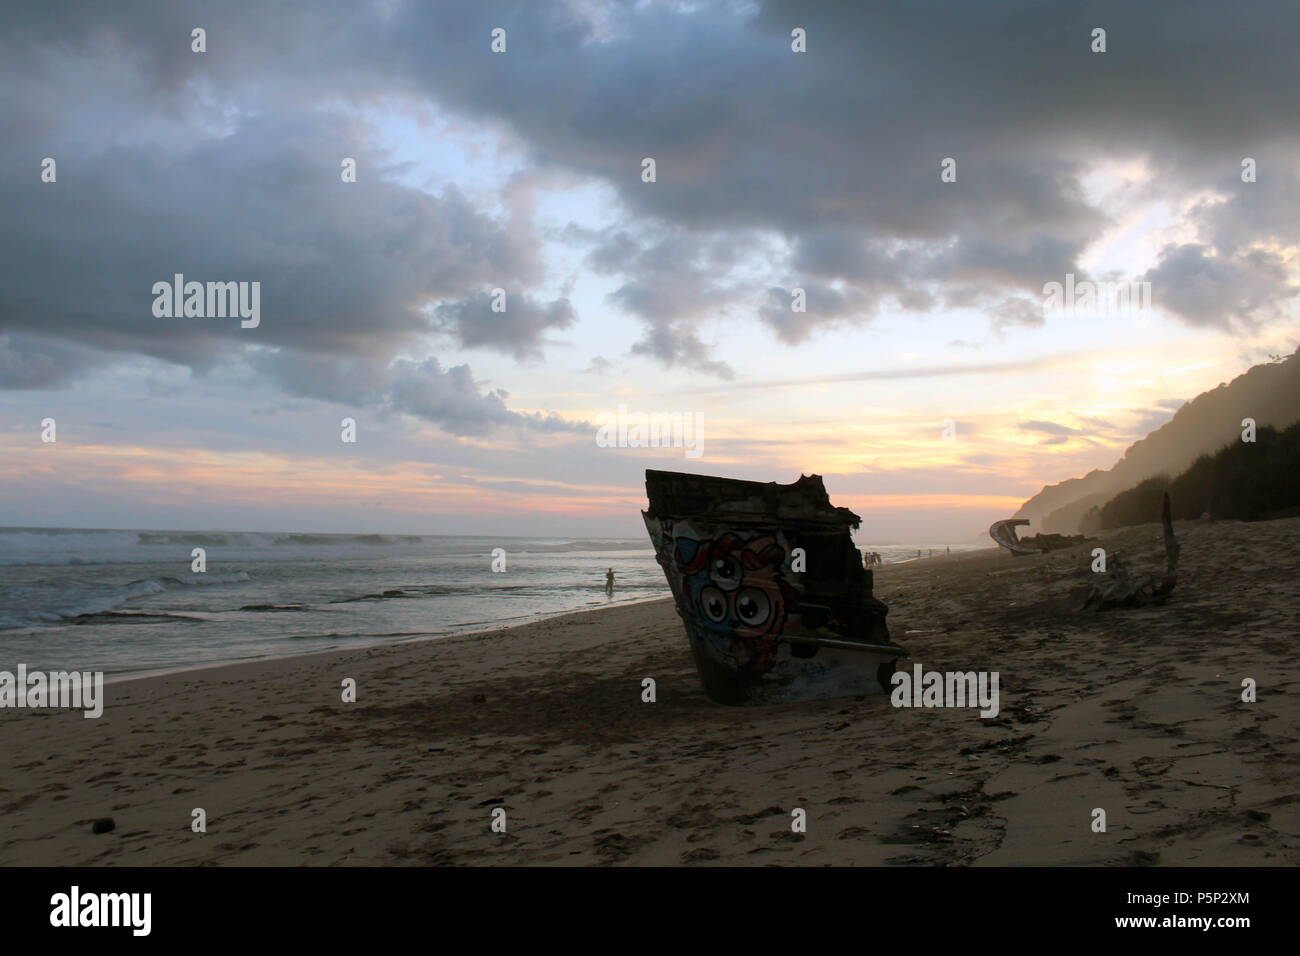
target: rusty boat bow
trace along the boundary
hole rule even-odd
[[[676,602],[705,692],[716,702],[732,705],[754,705],[887,692],[897,659],[906,652],[890,640],[886,623],[887,607],[873,596],[873,578],[850,536],[861,520],[851,510],[831,506],[820,476],[813,475],[785,485],[653,470],[646,470],[648,508],[642,515]]]

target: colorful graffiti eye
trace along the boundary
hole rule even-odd
[[[771,613],[771,600],[765,592],[759,589],[750,587],[741,590],[736,599],[736,612],[740,621],[749,626],[759,626],[767,621]]]
[[[700,603],[705,616],[714,623],[720,623],[726,619],[728,612],[728,603],[725,594],[717,588],[710,586],[705,586],[700,593]]]
[[[732,591],[739,587],[742,574],[741,566],[736,559],[730,557],[714,558],[710,563],[710,570],[709,575],[712,582],[724,591]]]

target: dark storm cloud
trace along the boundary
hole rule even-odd
[[[453,186],[437,197],[388,183],[373,172],[384,160],[356,148],[360,133],[336,117],[250,118],[224,139],[202,141],[177,156],[142,148],[109,148],[88,157],[58,147],[51,150],[60,161],[58,182],[43,185],[30,170],[0,178],[0,203],[22,227],[0,232],[0,259],[5,266],[0,322],[10,334],[0,357],[0,383],[14,388],[64,384],[89,363],[89,350],[147,354],[204,371],[255,346],[331,359],[304,363],[343,394],[384,372],[395,351],[433,327],[420,307],[431,300],[459,294],[469,285],[530,280],[538,273],[528,241],[476,211]],[[262,318],[256,329],[242,329],[237,318],[155,318],[152,285],[172,281],[175,272],[195,281],[260,281]],[[510,330],[511,348],[522,354],[543,329],[569,321],[567,302],[536,311],[526,297],[519,297]],[[261,363],[278,383],[302,393],[285,362]],[[457,330],[461,342],[474,345],[490,323],[463,320]],[[348,155],[361,165],[357,184],[342,184],[339,161]],[[325,370],[343,364],[350,371],[337,382]],[[17,165],[14,143],[4,150],[10,168]]]
[[[746,253],[761,253],[761,246],[750,237],[737,237],[727,233],[701,234],[682,230],[648,230],[656,234],[636,239],[623,229],[614,229],[598,237],[585,262],[598,274],[622,274],[628,279],[608,297],[613,304],[645,321],[646,332],[632,348],[633,355],[647,355],[665,364],[679,364],[730,379],[734,372],[724,360],[712,359],[694,327],[702,321],[724,315],[746,299],[754,297],[754,287],[731,275],[731,270]]]
[[[442,423],[455,434],[479,434],[498,424],[508,424],[534,427],[543,431],[588,432],[593,426],[586,422],[569,422],[555,415],[525,414],[509,411],[505,405],[506,393],[499,390],[481,395],[467,365],[461,365],[443,371],[435,360],[430,359],[419,363],[403,360],[396,362],[392,370],[393,381],[390,390],[393,405],[397,410]]]
[[[797,343],[809,337],[817,325],[839,318],[851,318],[873,311],[876,301],[868,299],[868,294],[856,287],[850,287],[841,291],[823,283],[808,283],[803,288],[806,312],[795,312],[793,308],[794,289],[770,288],[758,314],[784,342]]]
[[[453,302],[440,304],[435,310],[435,323],[437,328],[452,335],[462,346],[486,348],[502,352],[521,360],[541,358],[543,337],[548,330],[566,328],[574,322],[575,314],[569,301],[563,298],[547,303],[540,302],[525,294],[512,295],[506,290],[503,310],[493,311],[493,295],[488,289]]]
[[[1144,274],[1143,279],[1150,282],[1153,304],[1176,312],[1192,325],[1232,329],[1236,324],[1249,323],[1259,312],[1274,311],[1278,304],[1300,293],[1300,288],[1290,284],[1287,278],[1290,268],[1280,254],[1252,248],[1233,255],[1211,254],[1212,250],[1200,244],[1167,246],[1162,252],[1157,265]]]
[[[1194,190],[1223,179],[1223,167],[1206,163],[1207,149],[1218,152],[1232,171],[1247,149],[1282,158],[1297,136],[1290,103],[1291,55],[1281,36],[1293,34],[1300,17],[1292,4],[1265,4],[1247,24],[1212,2],[1180,5],[1176,19],[1158,5],[1096,4],[1081,7],[920,3],[900,5],[768,3],[755,19],[706,12],[685,17],[654,5],[626,14],[619,39],[594,43],[582,22],[528,22],[479,5],[459,24],[473,35],[497,20],[514,24],[520,56],[499,69],[468,52],[443,48],[460,73],[454,96],[467,107],[506,118],[547,161],[589,173],[612,183],[632,210],[694,230],[775,231],[795,245],[791,266],[824,278],[843,278],[860,288],[865,319],[882,295],[933,285],[946,305],[991,306],[993,320],[1005,326],[1007,293],[1041,294],[1042,284],[1075,271],[1078,254],[1108,224],[1108,210],[1089,207],[1079,181],[1087,160],[1148,155],[1168,190]],[[638,311],[651,325],[680,322],[666,301]],[[792,56],[788,44],[792,24],[808,29],[810,53]],[[939,184],[938,162],[949,155],[958,159],[958,182]],[[1090,53],[1090,30],[1101,23],[1109,30],[1107,54]],[[658,182],[646,185],[637,176],[642,155],[657,159]],[[582,82],[555,52],[567,44],[584,69]],[[626,263],[632,289],[657,274]],[[810,312],[794,335],[837,314]],[[1191,322],[1201,318],[1191,302],[1170,299]],[[438,58],[428,70],[440,78],[449,59]],[[679,285],[696,284],[700,277],[687,273]],[[1275,160],[1274,182],[1288,176]]]
[[[793,342],[840,323],[868,321],[883,304],[984,308],[997,331],[1040,324],[1023,302],[1073,270],[1082,250],[1106,228],[1114,211],[1089,205],[1079,177],[1095,159],[1145,157],[1156,173],[1150,192],[1182,198],[1212,187],[1229,198],[1197,212],[1200,243],[1170,247],[1148,275],[1156,302],[1197,326],[1246,322],[1291,300],[1279,257],[1251,245],[1296,242],[1300,186],[1288,163],[1298,144],[1292,39],[1300,33],[1300,4],[1257,2],[1246,16],[1221,3],[1079,5],[946,2],[727,5],[685,12],[676,5],[613,3],[588,16],[588,5],[382,2],[361,5],[299,1],[273,5],[48,2],[7,8],[0,38],[0,201],[7,215],[1,250],[0,333],[10,333],[0,367],[10,384],[56,383],[78,357],[52,358],[51,343],[153,355],[200,369],[253,343],[364,359],[383,381],[398,350],[423,332],[444,330],[460,345],[491,346],[528,358],[572,318],[563,300],[541,305],[538,242],[524,222],[487,216],[453,189],[435,197],[383,181],[365,135],[319,107],[408,97],[509,128],[526,145],[534,166],[609,183],[627,212],[622,228],[591,237],[590,266],[620,278],[612,301],[646,326],[633,353],[726,376],[726,356],[713,356],[699,327],[739,308]],[[178,270],[199,279],[262,278],[264,319],[257,337],[207,320],[152,320],[142,289]],[[468,324],[474,295],[509,283],[538,304],[492,323]],[[816,289],[805,314],[783,313],[769,289]],[[44,154],[60,157],[60,183],[42,187],[35,166]],[[362,161],[358,184],[342,188],[336,163],[346,154]],[[1259,161],[1259,183],[1239,182],[1240,157]],[[189,30],[206,26],[209,53],[190,53]],[[808,54],[790,53],[791,27],[807,29]],[[1108,29],[1108,53],[1089,52],[1092,27]],[[507,29],[508,53],[489,53],[490,30]],[[957,159],[957,182],[940,183],[939,162]],[[641,182],[641,159],[656,158],[658,182]]]
[[[654,322],[642,340],[634,344],[631,349],[633,355],[645,355],[669,365],[677,364],[707,372],[724,379],[731,379],[735,372],[726,362],[708,359],[709,350],[694,332],[680,323]]]
[[[525,293],[515,298],[508,329],[490,320],[434,323],[429,306],[440,301],[461,302],[477,288],[500,285],[523,289],[542,278],[536,239],[506,201],[506,214],[486,215],[452,185],[435,197],[388,180],[395,158],[368,148],[374,132],[333,105],[333,82],[368,77],[354,92],[391,90],[379,64],[364,53],[327,83],[321,53],[346,41],[338,35],[317,50],[298,48],[284,32],[263,34],[219,6],[188,12],[165,5],[126,5],[111,13],[78,7],[74,16],[7,25],[0,61],[7,65],[0,115],[24,127],[0,143],[0,207],[7,213],[0,246],[0,388],[46,388],[64,385],[135,352],[205,371],[241,361],[291,394],[381,405],[438,422],[457,434],[480,433],[500,424],[553,430],[565,423],[507,410],[503,391],[481,393],[465,365],[443,371],[435,361],[406,369],[393,356],[428,332],[449,331],[459,345],[486,344],[535,355],[542,332],[569,324],[573,315],[566,301],[537,305]],[[188,281],[260,281],[261,323],[243,330],[237,318],[155,318],[152,286],[179,273]],[[196,23],[207,25],[210,53],[192,54],[188,31]],[[295,21],[323,43],[312,16],[301,10],[278,25],[286,30]],[[40,160],[48,154],[58,161],[58,182],[40,182]],[[340,181],[343,156],[358,161],[357,183]],[[304,67],[297,79],[283,75],[286,59]],[[353,15],[341,10],[334,28]]]
[[[851,311],[832,299],[827,309],[794,316],[774,300],[757,306],[758,315],[787,340],[798,341],[825,324],[870,317],[890,296],[903,308],[974,307],[986,309],[995,330],[1043,325],[1043,316],[1019,292],[1041,299],[1043,283],[1076,272],[1079,252],[1109,224],[1109,210],[1089,207],[1079,181],[1088,160],[1145,156],[1158,172],[1153,191],[1182,196],[1210,185],[1249,197],[1215,207],[1205,224],[1220,240],[1235,233],[1229,258],[1246,242],[1295,238],[1298,181],[1284,166],[1297,141],[1289,50],[1280,39],[1300,26],[1295,4],[1267,3],[1246,24],[1214,3],[1180,4],[1176,20],[1158,5],[1094,4],[1082,8],[921,2],[902,5],[767,3],[753,21],[704,14],[680,18],[654,7],[629,15],[625,39],[575,48],[593,81],[579,91],[530,45],[524,54],[530,85],[496,104],[474,83],[463,87],[464,102],[508,118],[548,159],[605,178],[636,211],[695,230],[769,231],[790,241],[788,285],[809,285],[805,277],[849,282],[857,296]],[[1241,295],[1199,299],[1195,282],[1157,300],[1192,324],[1204,324],[1214,312],[1225,324],[1290,297],[1269,256],[1255,251],[1249,259],[1231,258],[1225,271],[1242,281]],[[1271,185],[1253,192],[1238,180],[1238,159],[1249,151],[1268,155]],[[624,265],[632,289],[657,276],[628,258],[629,237],[620,234],[601,254]],[[670,302],[656,302],[638,312],[651,325],[681,323]],[[810,53],[794,57],[787,47],[792,24],[808,29]],[[645,185],[636,176],[641,153],[657,159],[658,182]],[[571,125],[547,122],[546,89],[557,95]],[[950,155],[958,160],[957,183],[938,182],[939,161]],[[1089,51],[1091,28],[1108,28],[1108,53]],[[1282,199],[1283,214],[1256,215],[1266,196]],[[1172,263],[1155,276],[1165,284],[1178,280]],[[688,272],[678,281],[678,295],[701,279]]]
[[[89,158],[63,156],[58,183],[42,184],[32,172],[0,179],[0,200],[24,228],[3,231],[0,256],[6,264],[4,315],[7,326],[62,335],[107,349],[126,348],[199,365],[219,352],[253,343],[383,353],[427,325],[416,308],[424,300],[458,292],[467,284],[532,276],[531,252],[503,226],[478,214],[453,186],[436,198],[368,175],[368,160],[335,117],[249,118],[230,137],[204,141],[177,158],[142,148],[105,150]],[[263,321],[254,335],[222,320],[172,319],[166,329],[152,313],[152,284],[179,272],[196,281],[260,280]],[[357,184],[342,184],[339,163],[343,156],[357,157],[362,172]]]
[[[483,391],[467,364],[444,369],[434,358],[418,362],[400,358],[384,368],[370,361],[296,352],[259,353],[252,358],[254,367],[280,383],[290,394],[360,407],[375,407],[404,413],[436,423],[455,435],[483,435],[500,426],[514,426],[546,432],[587,432],[595,427],[589,423],[568,421],[558,416],[511,411],[506,404],[507,394],[502,390]]]
[[[58,387],[70,383],[96,364],[97,355],[94,351],[44,337],[19,334],[0,334],[0,389],[42,389]]]

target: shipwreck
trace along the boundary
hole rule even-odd
[[[646,484],[649,507],[642,515],[682,620],[704,690],[715,702],[731,705],[757,705],[885,692],[904,649],[891,641],[886,624],[887,606],[873,596],[873,576],[850,537],[861,521],[850,509],[831,505],[820,476],[803,476],[792,484],[767,483],[647,469]]]
[[[989,529],[989,535],[998,544],[1014,555],[1023,555],[1038,554],[1088,543],[1090,539],[1083,535],[1070,535],[1041,533],[1023,539],[1019,538],[1016,530],[1017,526],[1026,526],[1030,524],[1029,519],[1006,519],[995,522]]]

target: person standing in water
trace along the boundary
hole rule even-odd
[[[614,578],[615,576],[612,568],[607,570],[605,589],[607,595],[612,595],[614,588]]]

